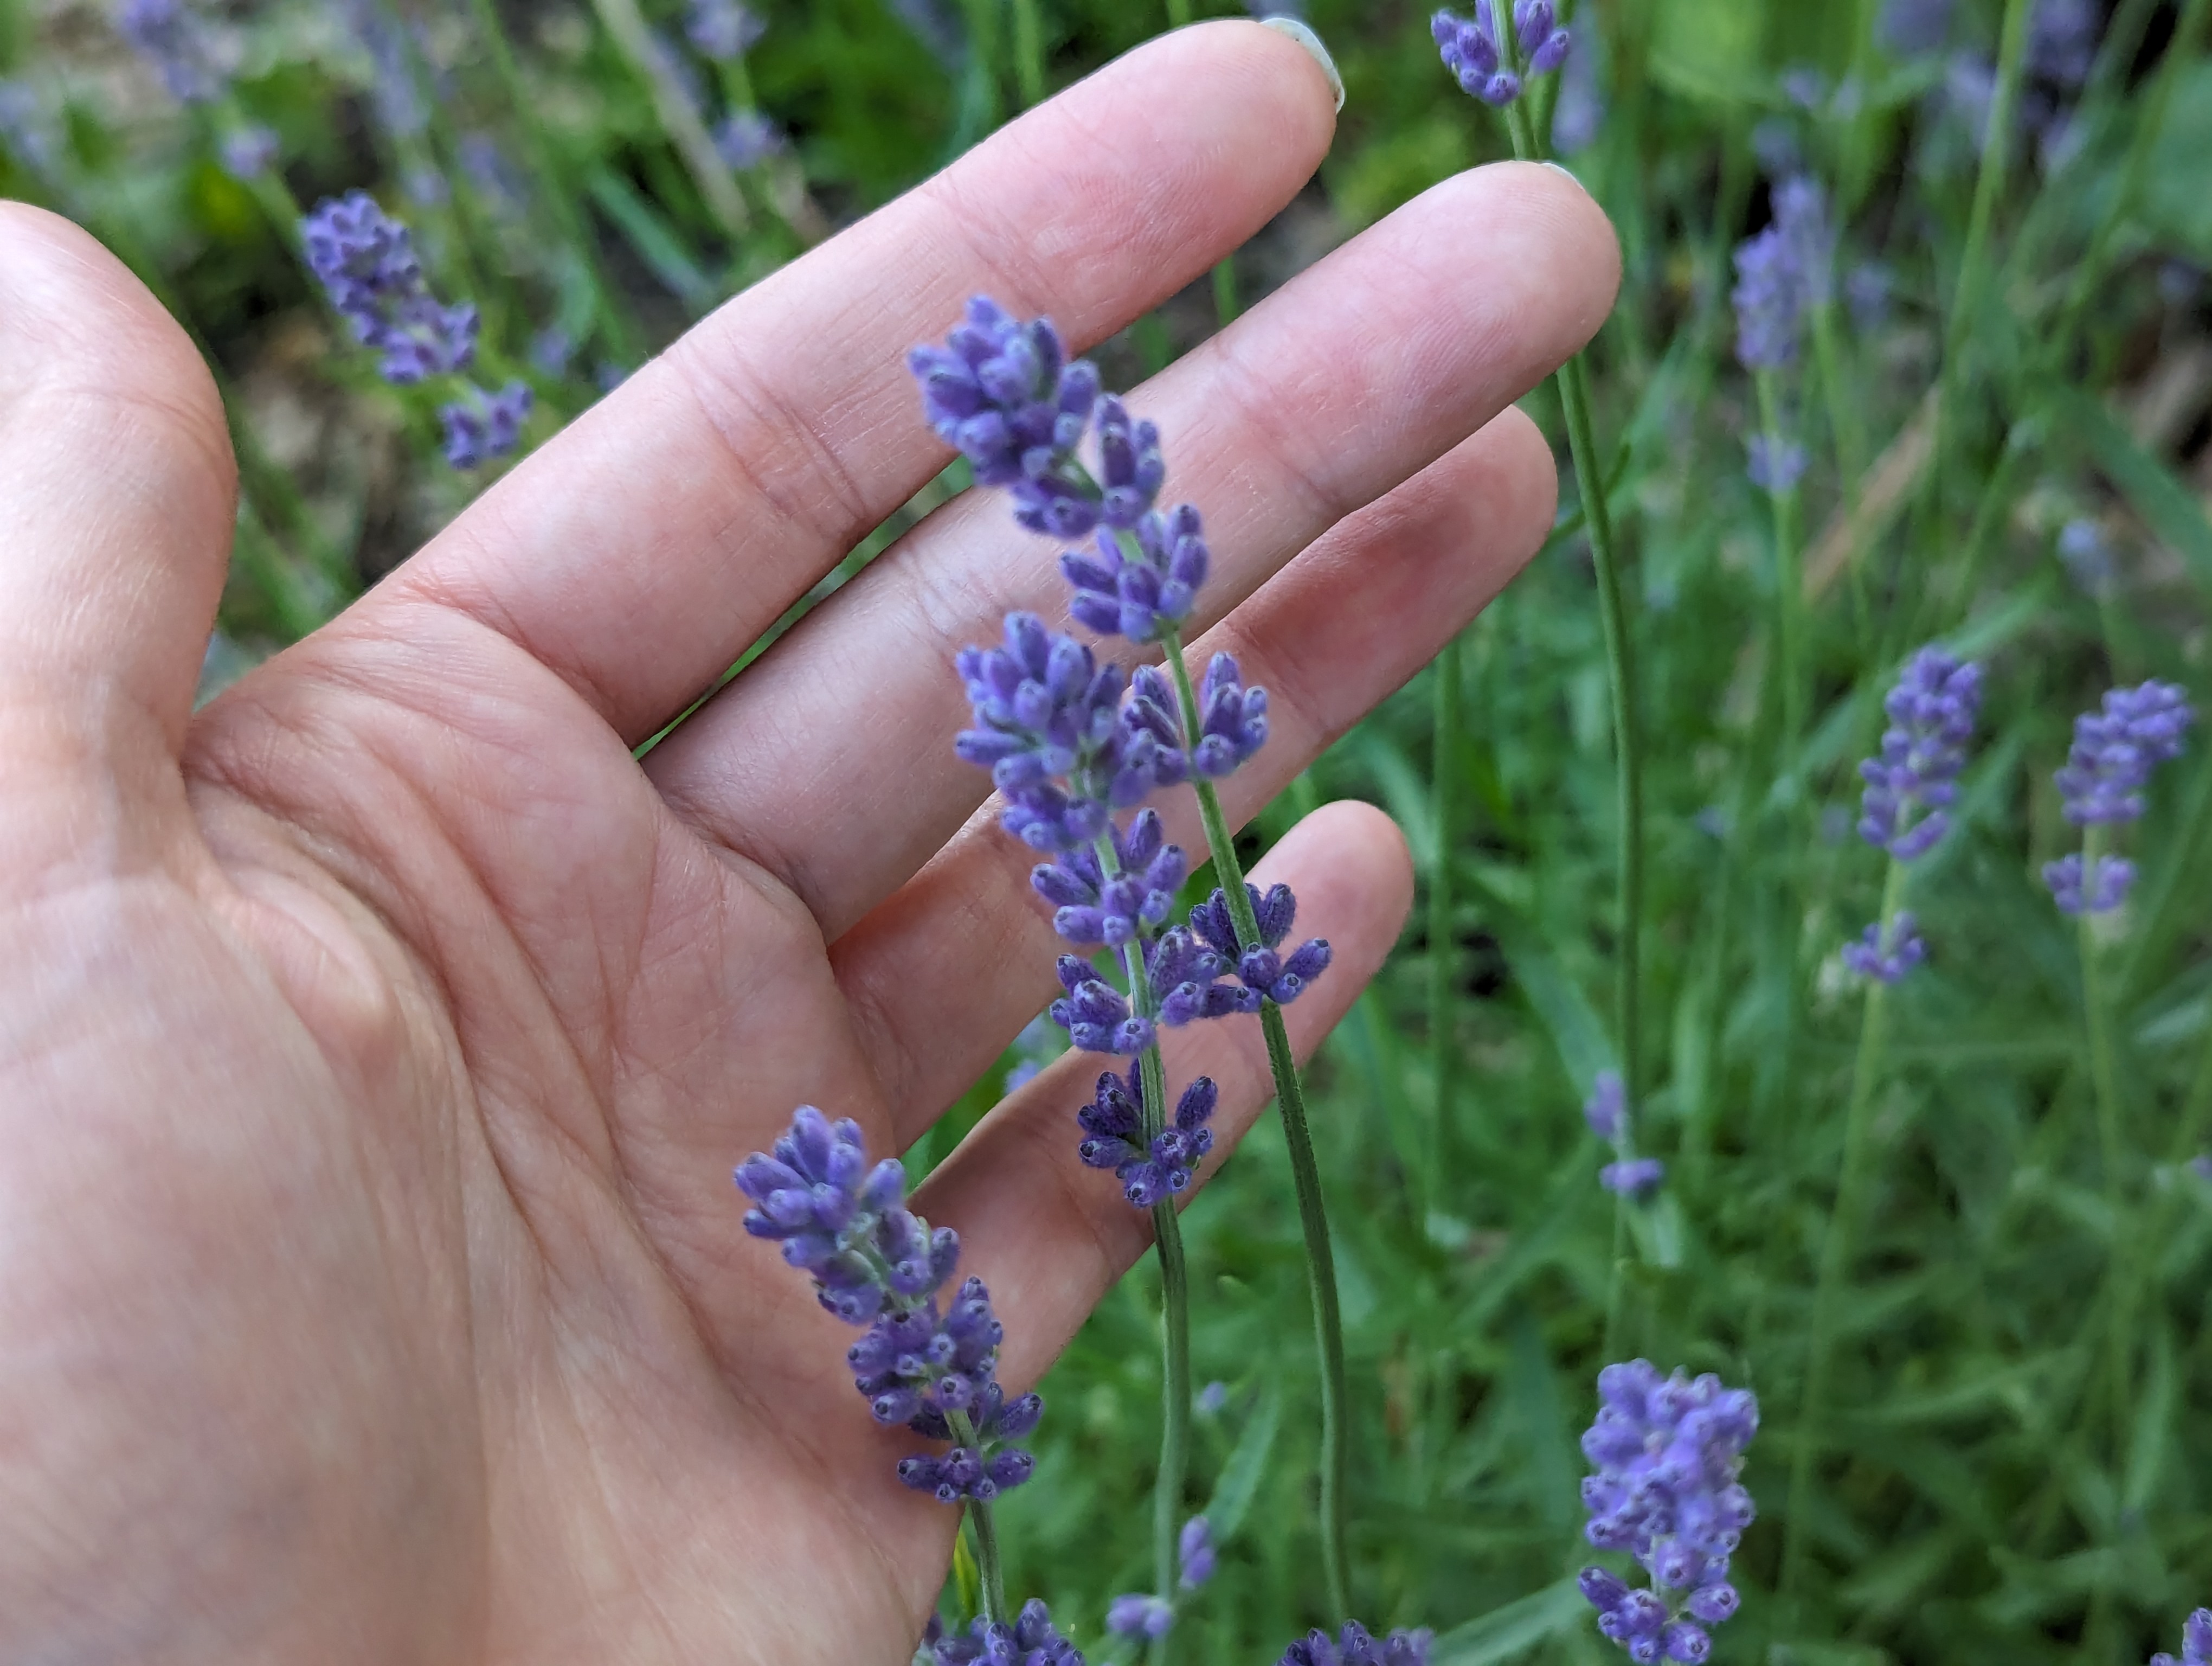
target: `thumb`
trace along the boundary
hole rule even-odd
[[[234,522],[234,470],[221,404],[210,374],[186,336],[134,277],[88,234],[64,219],[19,204],[0,202],[0,795],[25,786],[17,771],[55,767],[117,782],[128,800],[171,780],[221,590]]]

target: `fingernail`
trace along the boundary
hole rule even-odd
[[[1335,109],[1340,112],[1346,103],[1346,89],[1340,75],[1328,50],[1318,34],[1302,21],[1287,16],[1275,15],[1260,19],[1263,26],[1279,32],[1297,43],[1312,57],[1323,70],[1334,94]]]

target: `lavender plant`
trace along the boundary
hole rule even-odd
[[[1616,1071],[1600,1072],[1583,1108],[1584,1117],[1593,1134],[1613,1147],[1615,1158],[1601,1170],[1600,1180],[1605,1189],[1624,1199],[1641,1201],[1655,1191],[1665,1177],[1665,1163],[1656,1158],[1638,1156],[1622,1079]]]
[[[1118,961],[1118,988],[1082,955],[1062,955],[1057,970],[1065,993],[1049,1011],[1078,1049],[1134,1057],[1126,1076],[1105,1073],[1080,1116],[1085,1163],[1115,1171],[1132,1205],[1151,1211],[1164,1280],[1165,1401],[1154,1526],[1158,1589],[1175,1580],[1191,1408],[1187,1268],[1174,1202],[1210,1148],[1214,1085],[1203,1077],[1184,1088],[1170,1123],[1160,1030],[1256,1011],[1261,1019],[1297,1177],[1322,1366],[1322,1542],[1332,1606],[1343,1611],[1344,1361],[1327,1225],[1297,1074],[1279,1011],[1328,964],[1328,944],[1316,939],[1283,953],[1296,905],[1285,886],[1262,896],[1245,883],[1214,786],[1256,752],[1267,736],[1266,691],[1245,686],[1233,657],[1217,654],[1194,685],[1180,638],[1211,564],[1199,513],[1190,505],[1157,509],[1166,468],[1156,425],[1133,418],[1087,362],[1070,359],[1048,320],[1021,321],[981,296],[942,347],[918,347],[910,357],[932,426],[967,459],[979,484],[1006,489],[1023,526],[1063,540],[1091,536],[1092,549],[1062,552],[1073,616],[1094,630],[1162,650],[1169,674],[1142,666],[1131,678],[1030,613],[1008,615],[1000,648],[966,648],[957,660],[975,719],[955,746],[961,757],[992,770],[1006,830],[1053,860],[1032,875],[1061,935],[1079,948],[1103,945]],[[1121,827],[1115,818],[1159,789],[1186,782],[1194,787],[1219,886],[1182,926],[1169,920],[1188,862],[1149,811]],[[1165,1629],[1152,1632],[1156,1661],[1166,1657]],[[1095,438],[1096,471],[1084,459],[1085,438]]]
[[[1735,1614],[1741,1599],[1729,1578],[1732,1557],[1757,1511],[1740,1478],[1743,1453],[1759,1425],[1756,1397],[1747,1390],[1728,1389],[1711,1373],[1691,1380],[1680,1370],[1664,1379],[1647,1360],[1607,1365],[1597,1379],[1601,1407],[1581,1444],[1595,1471],[1583,1483],[1587,1540],[1595,1548],[1630,1554],[1650,1578],[1650,1588],[1633,1587],[1602,1566],[1584,1567],[1577,1583],[1600,1616],[1598,1627],[1641,1666],[1663,1659],[1698,1666],[1711,1652],[1711,1630]]]
[[[1869,1169],[1873,1110],[1888,1045],[1889,991],[1925,958],[1925,945],[1914,916],[1903,907],[1911,866],[1943,840],[1983,700],[1983,668],[1931,645],[1917,651],[1883,702],[1889,721],[1876,756],[1863,762],[1860,838],[1889,857],[1880,911],[1862,937],[1843,948],[1844,964],[1867,983],[1834,1203],[1826,1223],[1816,1278],[1785,1524],[1780,1590],[1794,1596],[1804,1553],[1804,1521],[1814,1466],[1820,1456],[1838,1299],[1850,1270]]]
[[[400,388],[428,384],[450,393],[435,412],[444,431],[444,455],[455,469],[471,470],[515,450],[532,404],[532,389],[519,379],[489,391],[466,376],[477,355],[478,316],[472,303],[442,306],[430,292],[407,226],[391,217],[364,192],[323,203],[300,228],[308,264],[333,307],[362,344],[379,352],[379,374]]]
[[[1035,1393],[1008,1399],[995,1378],[1002,1330],[982,1280],[970,1276],[946,1302],[939,1297],[958,1266],[959,1244],[951,1229],[933,1229],[905,1207],[905,1174],[896,1158],[870,1164],[860,1128],[848,1119],[833,1123],[814,1106],[801,1106],[770,1153],[753,1153],[736,1170],[736,1183],[751,1203],[743,1224],[750,1235],[780,1243],[786,1262],[811,1276],[822,1307],[865,1333],[847,1354],[856,1387],[877,1422],[950,1444],[948,1450],[907,1456],[897,1466],[902,1484],[966,1511],[982,1577],[984,1610],[969,1638],[937,1645],[940,1663],[990,1658],[1006,1634],[1048,1666],[1080,1666],[1081,1657],[1060,1640],[1042,1603],[1029,1603],[1010,1626],[992,1501],[1030,1479],[1035,1461],[1018,1442],[1037,1426],[1044,1407]]]
[[[1642,751],[1634,635],[1627,615],[1607,480],[1591,423],[1588,371],[1579,353],[1561,367],[1555,378],[1597,581],[1611,703],[1615,764],[1614,1021],[1625,1102],[1632,1112],[1642,1090],[1641,944],[1644,840]],[[1439,10],[1432,20],[1432,33],[1446,67],[1469,94],[1504,112],[1515,155],[1523,161],[1551,161],[1549,136],[1520,100],[1527,76],[1549,76],[1567,62],[1573,44],[1549,0],[1516,0],[1513,32],[1500,28],[1492,0],[1480,0],[1472,20]],[[1607,1308],[1617,1315],[1619,1269],[1626,1244],[1626,1216],[1615,1211],[1615,1293]],[[1440,859],[1437,878],[1443,880],[1448,864]],[[1484,78],[1485,65],[1494,61],[1498,68]]]
[[[2212,1662],[2212,1609],[2198,1608],[2188,1618],[2184,1627],[2183,1651],[2179,1666],[2206,1666]],[[2177,1666],[2175,1657],[2169,1653],[2160,1652],[2152,1656],[2148,1666]]]

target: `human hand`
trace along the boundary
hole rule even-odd
[[[733,301],[516,471],[373,594],[194,715],[191,696],[230,542],[233,477],[221,410],[185,337],[83,234],[34,210],[0,208],[0,1658],[46,1662],[903,1662],[943,1578],[957,1516],[894,1480],[909,1438],[875,1429],[842,1366],[847,1333],[740,1221],[729,1170],[809,1101],[860,1121],[878,1152],[912,1143],[1054,990],[1052,927],[950,740],[965,713],[951,655],[1015,606],[1061,607],[1049,553],[982,501],[948,506],[817,611],[639,764],[631,755],[943,462],[902,365],[978,289],[1057,319],[1078,349],[1127,324],[1251,234],[1307,180],[1331,135],[1328,88],[1282,34],[1233,22],[1152,44],[1009,128],[932,182]],[[1512,400],[1595,330],[1618,274],[1603,219],[1565,177],[1507,166],[1453,179],[1355,240],[1132,398],[1167,434],[1174,493],[1205,508],[1216,562],[1199,656],[1227,648],[1273,695],[1273,743],[1228,784],[1231,814],[1245,818],[1461,628],[1542,540],[1554,502],[1551,456]],[[1073,1117],[1093,1067],[1072,1055],[1001,1104],[915,1200],[993,1286],[1010,1391],[1031,1383],[1146,1243],[1146,1219],[1077,1164]],[[1302,1049],[1322,1035],[1391,946],[1412,883],[1397,833],[1375,810],[1339,804],[1306,820],[1255,876],[1291,882],[1336,966],[1287,1016]],[[1227,1145],[1268,1092],[1256,1026],[1235,1021],[1176,1035],[1172,1068],[1218,1078]]]

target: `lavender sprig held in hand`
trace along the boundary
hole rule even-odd
[[[870,1165],[859,1128],[848,1120],[833,1123],[817,1108],[802,1105],[770,1154],[755,1153],[736,1170],[737,1184],[753,1205],[743,1222],[750,1235],[780,1242],[786,1262],[812,1275],[821,1305],[846,1322],[868,1329],[848,1354],[856,1384],[878,1422],[956,1444],[943,1456],[915,1456],[900,1462],[900,1481],[944,1502],[987,1501],[1028,1480],[1034,1460],[1015,1443],[1036,1426],[1043,1404],[1034,1393],[1007,1400],[994,1377],[1001,1330],[981,1280],[970,1277],[942,1309],[938,1295],[957,1266],[958,1238],[948,1229],[933,1230],[904,1207],[904,1168],[894,1158]]]

